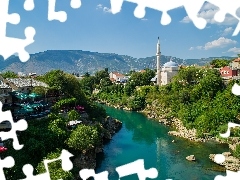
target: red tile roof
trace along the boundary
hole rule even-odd
[[[111,72],[117,76],[120,76],[124,77],[124,75],[117,72]]]

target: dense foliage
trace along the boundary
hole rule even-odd
[[[72,120],[77,120],[81,118],[81,114],[74,109],[75,105],[80,105],[84,107],[85,112],[90,116],[86,119],[89,121],[99,121],[106,117],[106,113],[104,109],[98,106],[89,99],[86,96],[81,88],[80,82],[72,75],[63,72],[59,70],[53,70],[38,78],[39,79],[45,82],[50,86],[49,89],[59,90],[63,94],[53,106],[51,109],[52,111],[48,116],[40,120],[33,120],[28,121],[28,130],[19,133],[19,137],[20,144],[24,144],[23,149],[16,151],[12,146],[12,141],[7,141],[5,145],[8,149],[6,152],[2,153],[2,157],[12,156],[15,160],[15,166],[12,168],[5,169],[6,176],[9,180],[24,179],[22,168],[24,164],[31,164],[34,168],[34,173],[42,173],[46,171],[42,161],[46,159],[58,158],[60,154],[60,150],[65,149],[74,155],[78,155],[82,153],[82,150],[89,150],[90,148],[95,148],[102,140],[101,134],[102,130],[95,126],[91,125],[81,125],[71,131],[66,127],[68,122]],[[69,172],[63,171],[61,167],[61,161],[52,163],[49,167],[52,179],[73,179],[73,177],[79,170],[74,169]],[[63,108],[69,110],[67,116],[64,116],[59,113]]]
[[[213,68],[221,68],[227,66],[228,66],[231,61],[232,60],[218,59],[213,59],[215,60],[211,61],[210,66],[211,64]]]
[[[4,78],[16,78],[19,76],[17,74],[11,71],[7,71],[3,73],[1,73],[1,76]]]
[[[156,86],[151,86],[150,79],[153,77],[154,73],[145,71],[148,73],[133,72],[131,78],[125,86],[118,84],[108,86],[103,89],[95,96],[113,105],[120,105],[131,108],[133,110],[139,110],[143,109],[148,105],[153,108],[157,106],[168,111],[155,112],[158,114],[165,113],[168,118],[174,116],[180,119],[187,128],[196,128],[197,130],[198,136],[202,137],[205,133],[209,133],[215,136],[219,135],[219,131],[226,131],[226,124],[229,122],[238,122],[237,116],[240,111],[240,98],[231,93],[231,88],[234,83],[239,83],[236,81],[231,81],[227,86],[223,81],[218,70],[209,68],[199,68],[192,66],[185,68],[181,68],[179,72],[168,85],[162,86],[160,88]],[[220,60],[217,60],[212,62],[215,64]]]
[[[93,126],[79,125],[71,134],[69,138],[66,142],[69,147],[75,149],[73,150],[78,150],[83,151],[83,150],[87,151],[92,149],[98,145],[100,137],[100,133],[99,133],[97,128]]]

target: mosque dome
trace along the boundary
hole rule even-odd
[[[170,61],[165,63],[163,66],[164,67],[178,67],[178,64],[170,60]]]

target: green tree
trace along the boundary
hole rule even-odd
[[[84,77],[90,77],[89,71],[88,73],[87,71],[84,75]]]
[[[83,151],[83,150],[87,151],[92,149],[97,146],[100,141],[100,135],[97,128],[94,126],[88,126],[80,124],[71,134],[69,138],[67,139],[66,143],[69,147],[75,149],[73,150],[78,150]]]
[[[96,79],[95,83],[97,84],[100,84],[101,79],[108,78],[109,78],[109,75],[108,70],[106,67],[104,70],[98,71],[95,73],[95,81]]]
[[[1,74],[3,78],[18,78],[18,75],[15,73],[11,71],[7,71]]]
[[[69,121],[76,120],[77,120],[81,117],[79,113],[75,110],[72,110],[68,112],[68,117]]]
[[[91,95],[95,87],[95,83],[96,79],[94,76],[90,76],[88,77],[84,77],[84,78],[80,80],[80,85],[82,89],[83,89],[86,94]]]
[[[62,163],[64,163],[60,160],[58,160],[58,161],[48,164],[50,174],[50,178],[53,180],[63,179],[66,180],[71,180],[75,178],[71,172],[65,171],[62,168]],[[43,160],[47,159],[49,160],[58,158],[61,154],[61,152],[58,148],[57,150],[51,153],[47,154],[47,155]],[[46,171],[45,167],[43,162],[42,162],[40,163],[39,163],[36,169],[37,169],[38,174],[45,173]]]
[[[220,59],[215,59],[211,61],[210,64],[211,65],[215,68],[219,68],[223,67],[228,66],[231,61],[230,60]]]

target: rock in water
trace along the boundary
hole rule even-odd
[[[196,160],[194,155],[189,155],[191,156],[187,156],[186,159],[190,161],[195,161]]]

